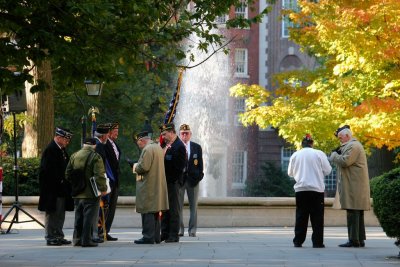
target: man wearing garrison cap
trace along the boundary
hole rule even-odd
[[[65,221],[65,211],[74,211],[74,206],[71,194],[71,189],[70,185],[65,179],[65,170],[69,160],[69,157],[66,148],[70,142],[72,135],[70,130],[60,127],[55,128],[55,136],[42,153],[39,171],[39,186],[40,192],[38,209],[45,212],[45,238],[48,246],[58,246],[71,244],[71,241],[66,240],[62,229]]]
[[[183,123],[180,127],[180,138],[186,147],[188,163],[184,177],[184,186],[181,188],[180,193],[181,215],[180,220],[180,231],[179,235],[182,236],[184,235],[184,227],[182,207],[183,207],[184,197],[185,191],[186,191],[188,199],[190,211],[190,215],[188,228],[188,232],[189,236],[194,237],[196,236],[197,226],[197,205],[199,189],[199,183],[203,178],[204,175],[203,170],[203,166],[202,149],[200,145],[192,141],[191,140],[192,132],[189,125]]]
[[[119,192],[119,177],[120,171],[119,164],[121,156],[121,151],[119,147],[116,142],[119,134],[119,122],[114,122],[112,123],[107,123],[109,130],[104,148],[107,161],[106,172],[107,170],[107,175],[110,179],[110,183],[111,191],[108,197],[108,210],[105,223],[106,229],[106,236],[108,241],[115,241],[119,238],[113,237],[109,234],[114,219],[117,203]]]
[[[368,168],[366,155],[362,145],[357,139],[353,137],[350,126],[346,125],[336,130],[336,135],[341,144],[340,148],[332,152],[329,160],[337,166],[337,194],[336,198],[339,198],[341,209],[345,209],[347,214],[348,240],[346,243],[339,245],[339,247],[364,247],[366,238],[364,220],[364,211],[370,209],[370,190]]]
[[[72,155],[66,169],[66,177],[69,181],[73,181],[72,174],[79,169],[84,170],[83,179],[85,179],[86,188],[74,195],[75,213],[75,217],[73,239],[73,246],[94,247],[98,246],[98,242],[94,242],[93,230],[93,226],[96,221],[98,216],[100,195],[93,188],[90,180],[93,176],[98,191],[104,196],[107,192],[107,188],[104,165],[100,155],[95,152],[96,142],[95,138],[86,138],[81,149]],[[97,235],[97,230],[94,234]]]
[[[156,143],[152,141],[147,131],[143,131],[133,137],[138,146],[142,151],[138,162],[133,165],[133,172],[136,173],[136,212],[141,213],[142,223],[142,231],[143,237],[133,242],[137,244],[147,244],[160,243],[160,222],[158,218],[159,212],[168,210],[168,195],[164,167],[164,154],[162,148]]]
[[[101,156],[103,164],[107,175],[107,161],[105,148],[105,144],[106,144],[109,131],[109,126],[106,124],[98,124],[94,133],[94,139],[96,143],[95,151]],[[97,243],[101,243],[103,242],[102,227],[102,218],[99,216],[98,220],[95,220],[93,227],[93,241]],[[104,203],[105,216],[107,216],[108,210],[108,205],[107,196],[103,197]],[[100,202],[99,204],[99,214],[103,214],[102,213],[100,209]],[[107,177],[109,177],[108,174]]]
[[[180,206],[179,195],[180,187],[183,186],[183,173],[185,172],[186,164],[186,150],[185,146],[176,134],[174,123],[168,123],[160,127],[162,137],[165,142],[164,153],[164,161],[168,192],[169,210],[163,214],[161,228],[161,241],[165,240],[165,242],[179,242],[180,214]]]

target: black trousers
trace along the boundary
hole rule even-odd
[[[364,219],[364,211],[362,210],[346,210],[347,216],[347,222],[348,234],[349,240],[356,243],[361,242],[362,242],[367,239],[366,238]]]
[[[143,239],[147,241],[160,243],[160,220],[159,222],[158,212],[156,213],[145,213],[141,214],[142,222],[142,231]]]
[[[99,198],[93,198],[91,199],[74,199],[75,205],[75,217],[73,237],[73,244],[78,245],[83,244],[83,245],[91,243],[93,238],[92,227],[94,223],[97,219],[97,216],[99,208]]]
[[[178,234],[180,226],[180,210],[179,193],[180,187],[177,181],[174,183],[168,183],[167,186],[168,192],[169,210],[163,213],[161,224],[161,235],[162,239],[168,239],[179,240]]]
[[[119,187],[118,185],[114,185],[111,187],[111,191],[109,195],[108,211],[106,215],[106,219],[105,223],[107,235],[109,233],[114,219],[117,203],[119,192]]]
[[[324,218],[324,193],[317,192],[313,191],[302,191],[300,192],[296,192],[296,213],[295,232],[295,236],[293,240],[294,244],[303,244],[306,238],[309,217],[311,222],[313,232],[312,239],[313,245],[323,245]]]

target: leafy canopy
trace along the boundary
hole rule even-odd
[[[393,149],[400,146],[400,33],[400,0],[365,0],[361,1],[341,0],[330,0],[310,1],[298,0],[299,9],[295,11],[286,11],[296,26],[290,30],[290,38],[301,47],[302,51],[314,57],[318,64],[314,70],[300,70],[277,74],[275,81],[276,90],[272,93],[257,85],[250,86],[239,84],[231,88],[231,95],[246,98],[247,109],[240,119],[247,125],[255,123],[262,127],[271,125],[277,128],[281,136],[300,147],[301,137],[306,133],[312,133],[317,141],[316,145],[325,150],[331,150],[337,143],[332,133],[338,126],[349,124],[356,137],[368,147],[386,147]]]
[[[217,28],[216,18],[227,13],[231,7],[240,5],[242,0],[210,0],[192,1],[176,0],[106,1],[102,0],[80,1],[65,0],[61,1],[32,0],[28,1],[22,0],[9,1],[1,0],[0,5],[0,82],[0,87],[5,93],[22,87],[25,81],[33,82],[33,78],[29,72],[31,64],[37,64],[45,59],[51,61],[53,79],[60,79],[59,86],[70,87],[75,83],[80,84],[86,78],[108,81],[123,79],[119,75],[121,66],[129,66],[132,73],[139,64],[144,68],[144,63],[148,62],[159,67],[174,66],[185,59],[190,63],[194,58],[194,50],[210,51],[223,49],[227,42],[222,34],[212,30]],[[233,18],[227,22],[227,27],[246,27],[259,20],[267,10],[263,10],[257,17],[247,19],[241,18]],[[43,90],[47,85],[38,79],[31,91]],[[190,35],[196,33],[201,40],[196,43],[191,42]],[[255,0],[246,0],[248,7],[253,6]]]

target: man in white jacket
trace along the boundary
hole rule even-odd
[[[323,240],[324,222],[324,189],[325,191],[324,177],[330,173],[332,169],[325,153],[319,150],[313,149],[313,140],[310,134],[307,134],[302,141],[302,149],[294,153],[290,159],[288,169],[288,175],[294,178],[296,182],[294,186],[296,201],[296,211],[295,234],[293,241],[295,247],[301,247],[306,238],[309,217],[313,228],[312,240],[314,248],[324,248]]]

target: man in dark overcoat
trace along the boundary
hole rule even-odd
[[[39,172],[39,186],[40,192],[38,209],[45,212],[45,238],[48,246],[58,246],[71,244],[71,241],[64,239],[63,227],[65,219],[65,211],[74,211],[74,204],[71,195],[71,186],[65,179],[65,170],[69,160],[69,157],[65,149],[68,145],[73,134],[67,129],[66,129],[57,126],[53,140],[51,141],[42,154]]]
[[[108,196],[109,200],[108,207],[108,212],[105,223],[107,234],[107,241],[115,241],[119,238],[113,237],[109,234],[114,219],[117,203],[119,192],[119,179],[120,169],[119,164],[121,156],[121,151],[119,147],[116,142],[119,132],[119,122],[113,123],[108,123],[109,127],[108,139],[105,145],[105,150],[106,158],[108,163],[107,170],[107,174],[110,179],[110,183],[111,191]],[[112,174],[109,175],[109,168]]]
[[[186,149],[184,144],[177,136],[174,124],[170,123],[161,126],[161,133],[162,137],[165,141],[164,154],[164,161],[168,192],[169,210],[164,213],[162,217],[161,228],[161,241],[165,240],[165,242],[179,242],[179,238],[178,234],[180,226],[179,224],[180,220],[180,206],[179,195],[180,187],[183,186],[183,174],[185,170],[187,162],[186,157]]]

